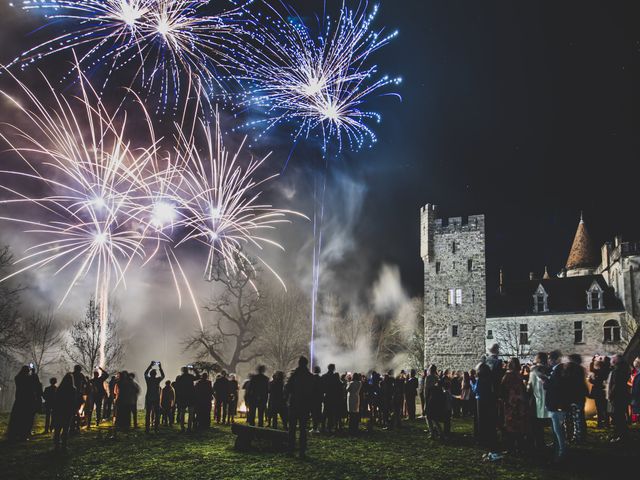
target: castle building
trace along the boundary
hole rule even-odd
[[[437,218],[437,208],[431,204],[421,208],[421,255],[424,265],[425,367],[433,363],[442,368],[463,369],[473,368],[492,344],[499,342],[503,356],[516,356],[528,361],[539,351],[561,350],[565,353],[580,353],[586,360],[595,354],[610,355],[624,352],[636,333],[635,343],[640,343],[637,335],[640,306],[640,242],[624,242],[618,237],[613,244],[606,243],[601,250],[601,261],[581,217],[565,267],[553,278],[546,269],[541,279],[532,274],[526,281],[506,281],[501,271],[498,287],[487,289],[485,271],[485,246],[484,215],[473,215],[466,222],[459,217],[443,220]]]

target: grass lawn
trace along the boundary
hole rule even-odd
[[[640,471],[640,430],[634,428],[631,442],[623,446],[612,446],[606,443],[606,432],[590,427],[588,444],[571,450],[569,461],[561,467],[547,466],[544,460],[539,458],[508,457],[497,463],[490,464],[481,461],[482,451],[474,446],[471,435],[472,426],[469,421],[454,420],[452,439],[446,444],[428,440],[422,421],[406,422],[402,430],[365,432],[358,438],[310,435],[308,459],[302,460],[266,450],[245,454],[233,450],[234,437],[228,427],[217,427],[204,434],[182,434],[176,427],[163,429],[157,434],[145,434],[143,428],[111,439],[110,429],[106,426],[70,438],[68,453],[54,454],[52,441],[48,435],[36,435],[23,445],[9,445],[4,439],[0,441],[0,479],[162,479],[299,479],[491,479],[608,479],[623,472],[635,479]],[[0,435],[4,436],[9,415],[0,415]],[[42,417],[39,415],[37,429],[42,430]]]

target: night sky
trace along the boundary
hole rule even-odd
[[[391,72],[401,72],[405,80],[401,90],[404,100],[401,105],[385,104],[380,143],[371,154],[357,159],[366,165],[369,188],[358,235],[381,260],[400,264],[404,282],[417,294],[421,290],[421,263],[419,259],[419,206],[427,202],[438,204],[444,217],[483,213],[487,216],[487,262],[489,286],[496,284],[498,267],[504,266],[506,279],[526,278],[530,270],[541,274],[545,264],[555,273],[564,266],[581,210],[597,246],[619,234],[629,239],[640,239],[638,215],[638,187],[640,80],[640,4],[636,2],[559,2],[393,1],[383,1],[382,22],[400,28],[400,36],[384,53],[381,63]]]
[[[381,72],[404,77],[399,89],[403,102],[388,97],[373,99],[370,108],[383,113],[383,123],[376,127],[380,141],[371,149],[346,155],[333,167],[365,192],[352,229],[354,244],[334,267],[337,272],[354,264],[363,265],[371,280],[382,264],[399,265],[403,283],[412,296],[422,293],[422,263],[419,257],[419,208],[427,202],[439,204],[443,217],[483,213],[487,216],[487,261],[489,285],[497,283],[497,270],[502,265],[507,279],[526,278],[530,270],[541,274],[546,264],[555,273],[563,267],[582,209],[590,232],[598,245],[618,234],[629,239],[640,239],[636,166],[640,149],[639,123],[640,3],[632,1],[622,2],[555,1],[526,2],[383,0],[377,25],[400,30],[400,36],[374,56]],[[33,26],[11,19],[0,28],[0,62],[8,61],[30,44],[27,34]],[[283,178],[285,183],[298,177],[305,151],[299,148]],[[322,11],[322,0],[291,1],[303,16]],[[327,214],[339,216],[342,207],[338,199]],[[331,177],[328,189],[336,188]]]

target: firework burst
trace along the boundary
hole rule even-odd
[[[0,90],[0,95],[20,113],[26,126],[5,124],[0,134],[20,160],[24,168],[0,170],[2,196],[0,220],[23,226],[34,243],[17,262],[15,271],[1,281],[30,270],[53,266],[54,276],[69,271],[71,279],[60,302],[64,302],[74,288],[88,277],[93,279],[101,317],[101,362],[103,358],[110,294],[120,285],[126,286],[126,274],[134,261],[143,266],[160,252],[168,260],[180,303],[182,299],[181,283],[185,287],[202,327],[196,298],[176,253],[180,246],[190,243],[204,244],[208,250],[207,276],[215,255],[223,259],[227,268],[235,268],[237,257],[247,259],[247,250],[261,250],[266,245],[280,246],[265,235],[292,213],[260,202],[260,187],[275,176],[256,179],[257,171],[267,158],[243,161],[241,148],[232,154],[224,147],[218,115],[213,128],[198,119],[198,106],[189,125],[176,124],[177,132],[168,145],[156,136],[150,116],[140,101],[146,132],[135,126],[137,146],[127,139],[133,128],[125,112],[110,113],[79,71],[80,95],[76,97],[59,94],[47,83],[53,107],[46,105],[39,96],[18,80],[19,96]],[[259,255],[259,260],[280,279]]]
[[[353,10],[343,4],[336,21],[327,16],[317,35],[288,8],[284,15],[271,8],[272,15],[255,22],[256,28],[251,41],[241,50],[237,69],[246,73],[238,75],[244,83],[246,91],[240,102],[245,107],[256,107],[265,114],[266,119],[250,122],[245,125],[259,130],[258,138],[278,124],[294,124],[294,138],[316,136],[322,138],[324,152],[332,142],[336,142],[340,151],[346,144],[351,151],[376,142],[376,134],[369,124],[380,122],[380,114],[363,108],[363,104],[375,94],[385,95],[394,94],[386,91],[386,87],[401,83],[400,77],[379,76],[377,65],[369,65],[371,54],[391,41],[397,34],[373,30],[372,24],[378,12],[377,5],[369,14],[366,1]]]
[[[132,192],[138,183],[130,181],[140,159],[123,136],[126,125],[126,115],[119,126],[106,110],[93,90],[88,87],[84,78],[80,76],[81,96],[70,99],[59,94],[49,85],[49,93],[56,107],[51,110],[25,85],[16,80],[21,92],[28,102],[26,107],[14,96],[1,92],[8,102],[16,107],[26,121],[27,127],[9,126],[0,134],[24,163],[24,170],[3,170],[2,174],[38,190],[38,195],[26,194],[2,182],[0,186],[11,197],[0,202],[4,206],[17,206],[17,211],[34,217],[2,216],[2,220],[24,225],[28,234],[39,239],[17,262],[13,276],[29,270],[53,266],[55,275],[70,271],[71,279],[61,300],[61,305],[75,286],[91,273],[95,274],[95,296],[100,306],[101,338],[100,360],[104,361],[104,348],[110,291],[125,280],[125,273],[132,259],[144,257],[143,235],[132,220]]]
[[[211,91],[226,92],[222,80],[241,26],[245,5],[236,6],[216,16],[203,13],[210,1],[205,0],[24,0],[19,4],[22,9],[40,11],[50,20],[47,31],[64,27],[62,32],[24,52],[9,64],[25,68],[42,59],[72,50],[79,55],[77,61],[83,73],[95,75],[97,69],[104,73],[103,89],[117,72],[120,79],[130,76],[129,86],[143,93],[144,97],[159,97],[158,114],[170,107],[175,109],[189,80],[196,77]],[[245,4],[254,1],[245,0]]]

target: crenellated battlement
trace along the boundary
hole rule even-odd
[[[433,225],[435,234],[442,234],[458,232],[480,231],[484,230],[485,224],[484,225],[485,219],[484,215],[471,215],[467,217],[452,217],[445,219],[440,218],[435,220]]]

